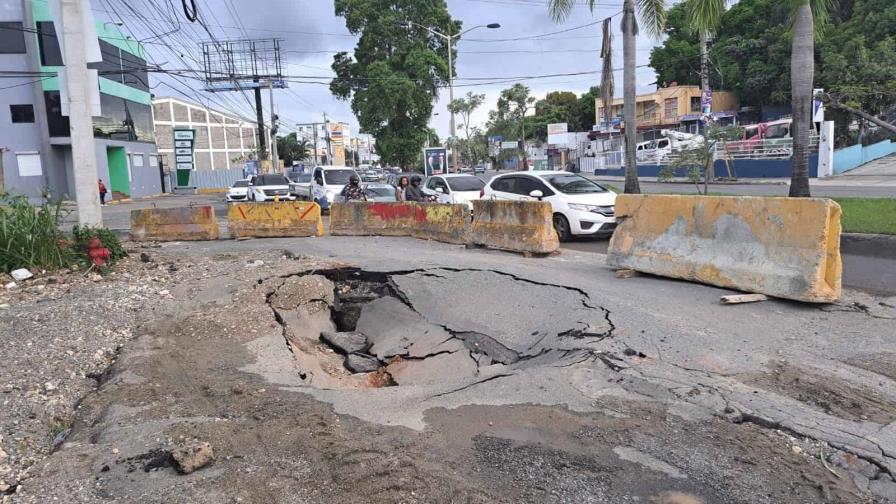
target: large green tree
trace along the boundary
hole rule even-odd
[[[475,129],[471,124],[471,116],[474,111],[482,105],[485,99],[485,95],[468,92],[465,97],[454,99],[448,106],[448,111],[461,116],[462,125],[465,135],[465,142],[458,142],[464,145],[458,145],[469,163],[473,157],[471,138],[471,132]]]
[[[596,107],[595,100],[601,96],[601,86],[592,86],[587,92],[582,94],[579,99],[579,118],[577,131],[591,131],[592,127],[596,124]]]
[[[343,52],[335,54],[332,68],[336,75],[330,85],[331,92],[339,98],[349,100],[362,129],[377,138],[377,151],[383,162],[407,169],[414,163],[426,140],[429,119],[438,90],[448,84],[448,45],[445,40],[430,33],[424,27],[430,27],[446,33],[460,32],[460,22],[450,18],[445,0],[335,0],[335,14],[344,17],[348,31],[359,36],[353,55]]]
[[[622,19],[623,47],[623,117],[625,129],[625,158],[626,172],[624,189],[626,193],[640,193],[637,171],[636,152],[637,135],[636,108],[636,39],[639,29],[636,17],[636,6],[641,19],[641,25],[648,33],[657,37],[661,35],[666,17],[665,0],[623,0]],[[555,21],[562,21],[568,18],[577,0],[548,0],[550,14]],[[587,0],[588,7],[593,11],[598,4],[598,0]]]
[[[535,115],[532,121],[534,128],[533,136],[544,143],[547,139],[547,125],[554,123],[567,123],[569,131],[577,131],[581,129],[580,121],[581,117],[580,102],[575,93],[567,91],[555,91],[547,93],[544,99],[535,102]]]
[[[508,137],[516,136],[518,139],[520,154],[522,161],[520,169],[526,169],[528,164],[526,149],[527,129],[532,129],[527,127],[527,114],[532,108],[536,101],[535,97],[530,95],[530,87],[517,83],[511,87],[502,91],[497,103],[497,109],[504,121],[509,121],[516,127],[510,126]],[[513,133],[514,128],[516,134]]]

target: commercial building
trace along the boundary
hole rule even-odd
[[[332,121],[324,121],[326,122],[298,124],[296,128],[297,138],[306,140],[312,147],[312,157],[311,161],[315,164],[326,165],[330,164],[337,165],[346,165],[345,146],[351,144],[350,126],[348,123]]]
[[[699,86],[673,86],[658,89],[651,93],[641,94],[636,97],[636,114],[637,128],[639,132],[663,129],[678,129],[696,133],[701,116],[701,104],[702,94]],[[712,107],[713,117],[723,121],[735,118],[739,102],[737,96],[729,91],[712,91]],[[602,99],[598,98],[594,101],[596,114],[595,120],[598,130],[619,129],[622,123],[623,109],[623,98],[615,98],[610,105],[611,124],[607,125],[604,121],[604,105]]]
[[[0,150],[2,154],[0,189],[26,195],[37,200],[46,194],[56,197],[74,197],[75,192],[69,120],[62,112],[59,71],[64,69],[56,27],[47,0],[6,0],[0,10],[0,66],[7,75],[0,90]],[[157,157],[144,50],[140,44],[123,35],[114,23],[94,22],[103,61],[87,65],[98,72],[101,115],[93,119],[98,176],[116,196],[140,196],[161,193],[162,185]]]
[[[173,129],[195,129],[193,160],[194,170],[227,170],[233,168],[242,168],[247,159],[257,158],[258,135],[257,122],[233,114],[212,109],[180,98],[168,97],[160,97],[152,99],[152,105],[158,150],[166,170],[173,168],[174,160]],[[270,148],[270,129],[265,127],[265,145]]]

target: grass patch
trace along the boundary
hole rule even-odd
[[[59,223],[63,214],[61,203],[45,203],[38,207],[33,207],[24,196],[7,195],[0,194],[0,272],[22,267],[36,267],[54,269],[65,267],[72,261],[73,256],[65,241],[65,237],[59,229]]]
[[[832,199],[841,205],[842,211],[842,216],[841,220],[843,232],[854,233],[896,234],[896,198],[837,197]]]

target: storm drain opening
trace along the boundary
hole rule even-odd
[[[536,282],[495,270],[436,268],[391,272],[373,272],[348,267],[266,279],[260,285],[267,290],[267,299],[306,384],[322,388],[361,388],[473,381],[506,374],[530,366],[554,365],[596,357],[594,346],[613,334],[614,328],[606,309],[592,305],[586,292],[571,287]]]

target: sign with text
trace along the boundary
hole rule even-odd
[[[502,142],[501,143],[501,148],[505,150],[516,149],[519,145],[517,141],[504,141]]]
[[[188,129],[177,128],[173,130],[173,137],[175,145],[175,156],[177,175],[177,187],[189,187],[190,175],[194,168],[193,157],[194,148],[195,130]]]
[[[554,123],[547,125],[547,136],[548,144],[555,145],[566,145],[567,141],[568,123]]]

